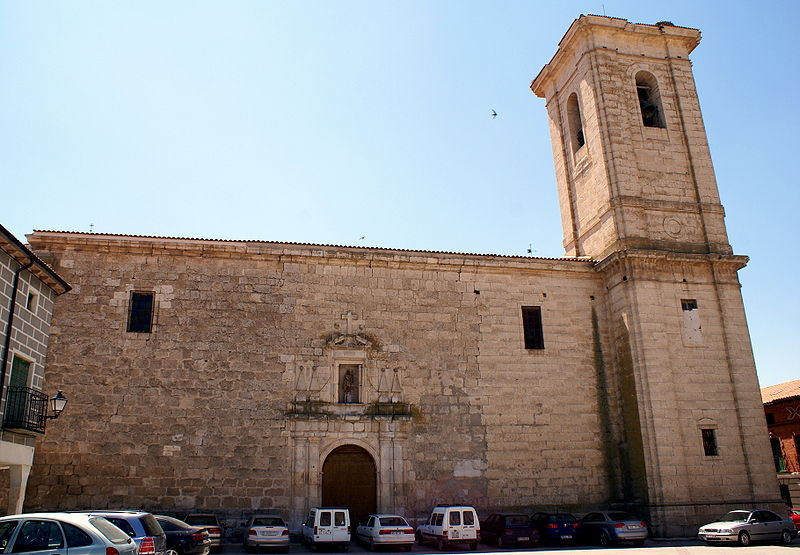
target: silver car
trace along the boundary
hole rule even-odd
[[[794,524],[791,518],[780,516],[772,511],[766,510],[736,510],[727,513],[717,521],[700,527],[698,534],[699,538],[709,544],[728,542],[738,542],[742,547],[757,541],[791,543],[797,534]]]
[[[56,555],[68,552],[72,555],[137,555],[137,548],[135,543],[127,534],[104,518],[90,515],[50,512],[52,513],[32,513],[7,516],[0,518],[0,553],[37,552],[37,555]]]

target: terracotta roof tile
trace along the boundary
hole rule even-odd
[[[765,404],[793,397],[800,396],[800,379],[787,382],[766,387],[761,389],[762,400]]]

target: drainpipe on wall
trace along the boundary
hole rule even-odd
[[[2,401],[5,388],[5,383],[6,371],[8,363],[11,337],[16,304],[16,298],[19,286],[19,278],[21,273],[32,266],[34,262],[32,259],[28,264],[22,266],[15,272],[10,297],[9,312],[5,335],[3,356],[2,361],[2,367],[0,367],[0,401]]]

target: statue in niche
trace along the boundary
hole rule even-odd
[[[359,403],[359,365],[355,364],[343,364],[339,366],[340,381],[339,379],[339,403]]]

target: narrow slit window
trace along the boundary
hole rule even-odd
[[[578,102],[577,94],[573,93],[568,99],[567,104],[567,108],[570,142],[573,152],[576,152],[585,145],[585,140],[580,109]]]
[[[660,95],[656,79],[652,74],[643,71],[636,74],[636,89],[643,125],[647,127],[665,128],[666,127]]]
[[[37,295],[35,293],[29,292],[27,296],[26,304],[26,308],[30,311],[34,312],[36,309],[36,299]]]
[[[543,330],[541,311],[541,306],[522,306],[522,312],[524,339],[525,349],[544,349]]]
[[[719,453],[717,443],[715,429],[703,429],[701,430],[703,446],[705,456],[718,456]]]
[[[127,331],[134,333],[151,333],[152,328],[154,301],[155,292],[142,292],[132,291],[130,298],[128,324]]]

